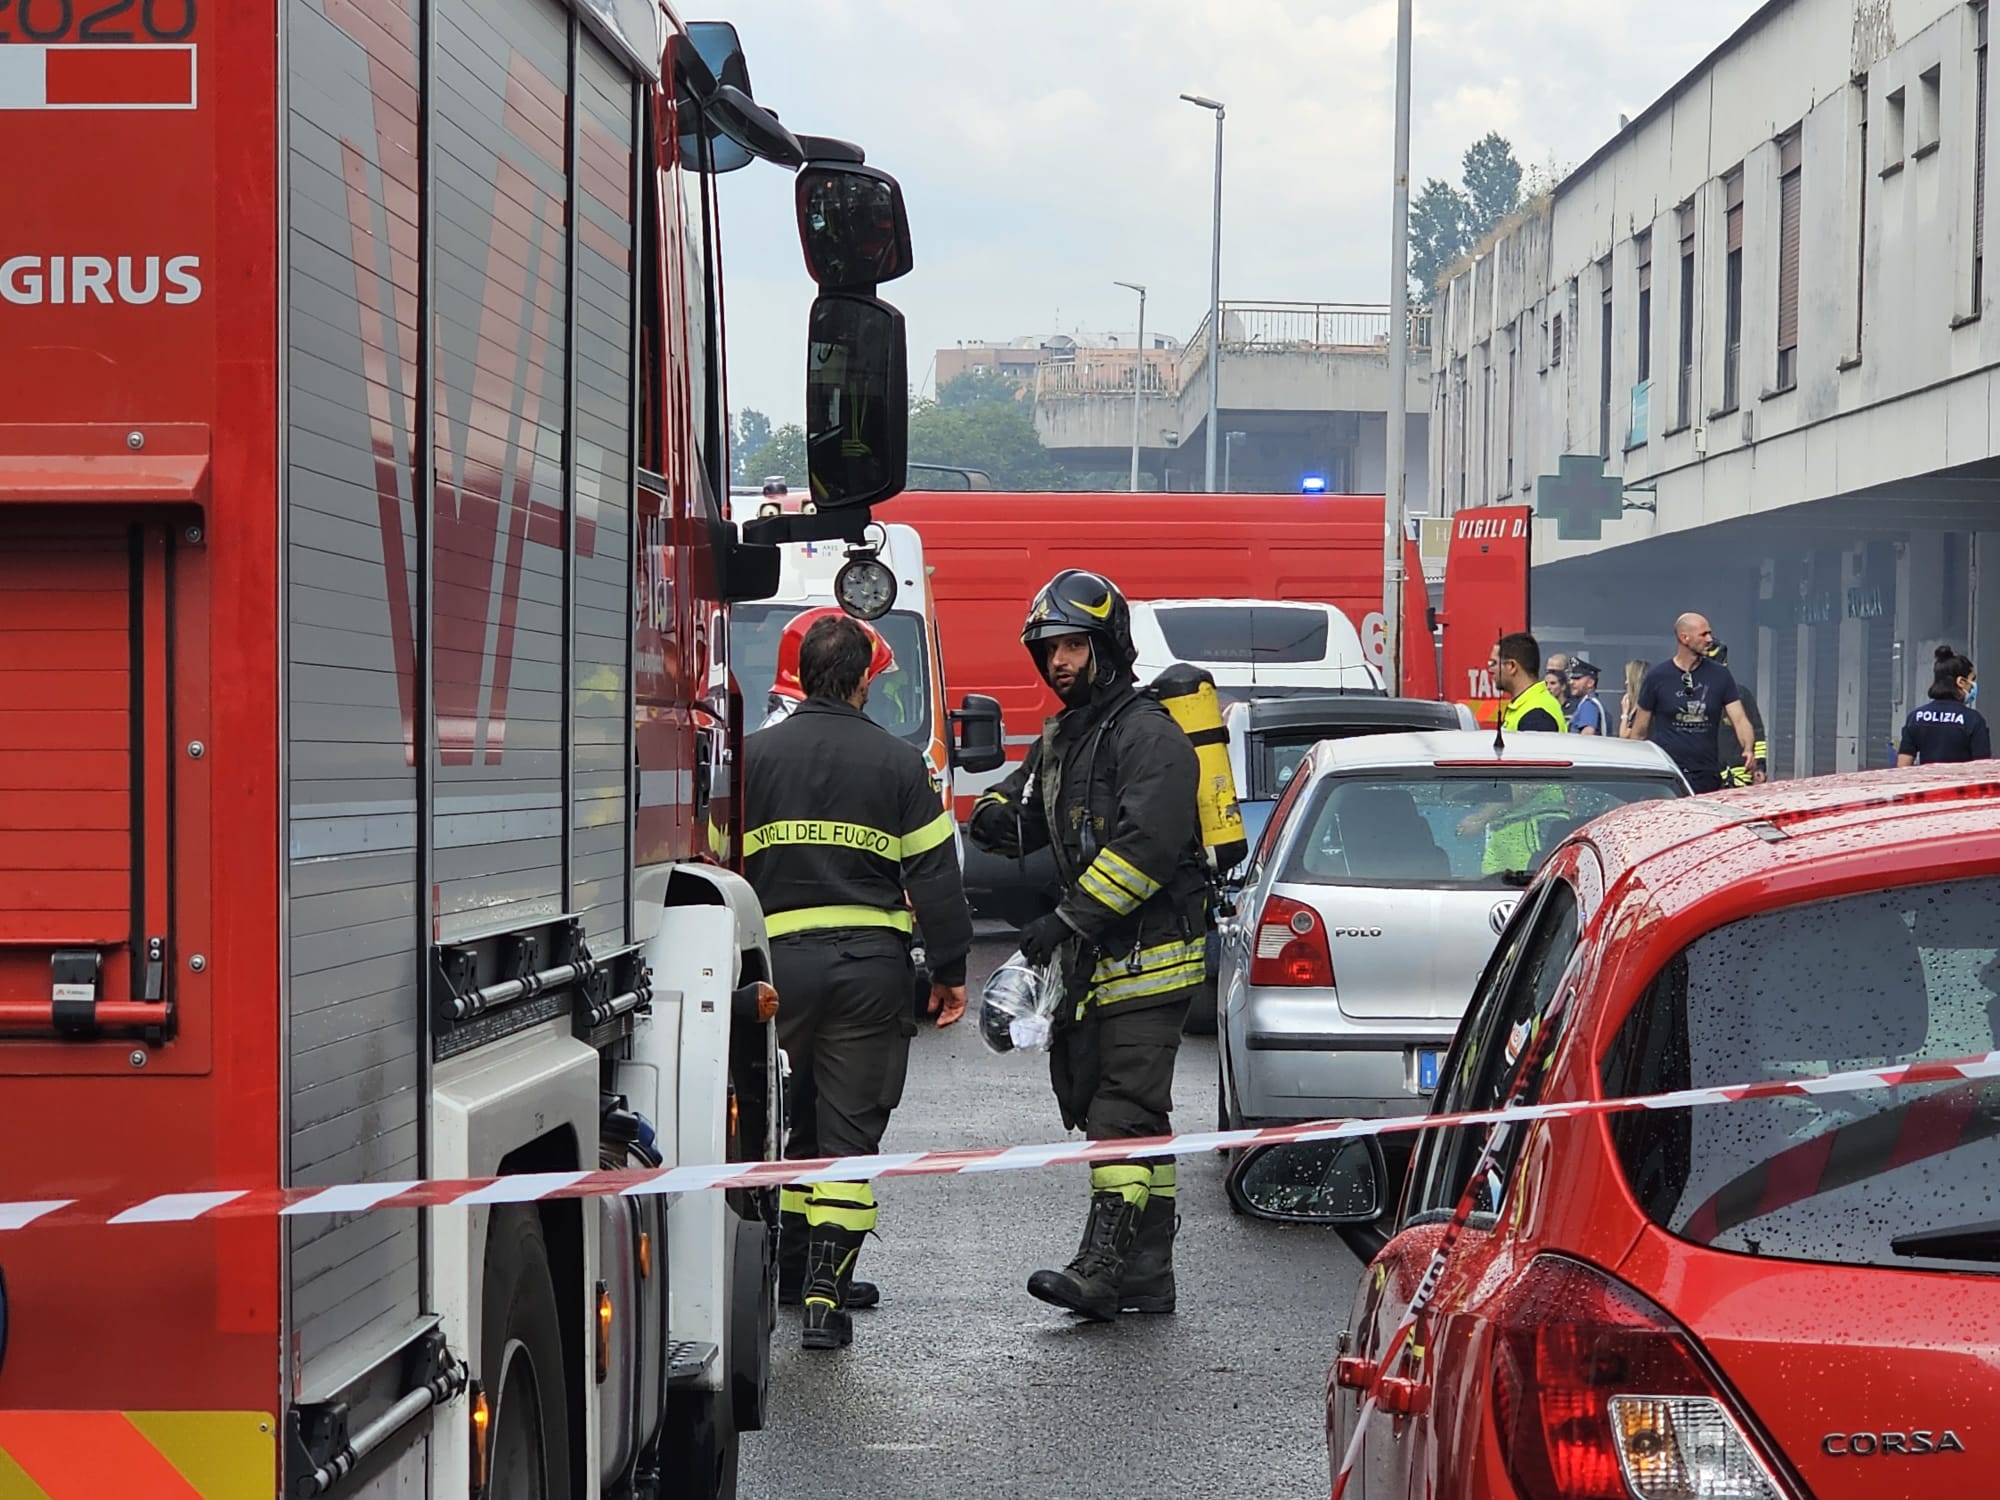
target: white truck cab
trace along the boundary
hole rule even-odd
[[[1337,606],[1309,601],[1189,598],[1134,601],[1131,605],[1137,679],[1143,684],[1175,662],[1201,667],[1212,675],[1224,704],[1301,693],[1383,694],[1387,689],[1381,672],[1368,661],[1355,626]]]

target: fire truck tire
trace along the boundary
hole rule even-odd
[[[492,1413],[487,1500],[563,1500],[570,1492],[571,1450],[559,1308],[541,1221],[531,1205],[503,1205],[492,1208],[484,1261],[480,1376]]]
[[[670,1403],[661,1467],[664,1473],[683,1477],[678,1488],[666,1491],[681,1500],[735,1500],[737,1492],[737,1436],[734,1429],[732,1406],[725,1391],[695,1391],[677,1394]]]
[[[775,1263],[767,1224],[758,1219],[740,1218],[734,1222],[735,1259],[732,1292],[731,1367],[730,1374],[734,1424],[738,1432],[762,1431],[766,1423],[771,1372],[771,1349],[776,1320]]]

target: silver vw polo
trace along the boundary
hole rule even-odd
[[[1687,783],[1665,753],[1651,743],[1541,732],[1496,737],[1492,732],[1438,731],[1319,741],[1296,772],[1241,873],[1234,914],[1221,926],[1220,1127],[1422,1112],[1475,982],[1518,895],[1551,852],[1577,827],[1625,802],[1691,795]]]

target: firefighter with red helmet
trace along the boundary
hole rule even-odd
[[[863,710],[886,651],[878,634],[837,610],[825,610],[801,631],[791,662],[801,699],[782,720],[746,738],[744,757],[744,870],[764,909],[780,1006],[777,1023],[800,1103],[788,1154],[797,1157],[872,1155],[902,1094],[914,1020],[912,932],[920,921],[933,977],[928,1004],[940,1027],[955,1023],[966,1009],[965,969],[973,932],[948,810],[942,807],[923,753],[870,720]],[[876,1288],[853,1278],[857,1255],[878,1214],[869,1182],[820,1182],[781,1193],[781,1295],[804,1302],[803,1346],[831,1350],[852,1341],[851,1310],[880,1300]]]
[[[1064,1123],[1098,1140],[1167,1135],[1174,1066],[1186,1012],[1204,978],[1209,880],[1200,827],[1198,753],[1162,703],[1136,690],[1129,606],[1111,580],[1092,572],[1065,569],[1036,595],[1021,640],[1063,704],[1017,771],[978,800],[969,831],[976,844],[1007,857],[1050,846],[1064,888],[1058,906],[1021,931],[1020,950],[1031,963],[1061,962],[1067,985],[1051,1049],[1051,1079]],[[1079,1251],[1063,1271],[1039,1270],[1029,1281],[1030,1294],[1093,1319],[1113,1319],[1120,1311],[1171,1312],[1176,1304],[1171,1249],[1177,1225],[1175,1163],[1171,1159],[1098,1162],[1092,1168],[1089,1214]]]
[[[767,714],[758,728],[770,727],[788,717],[807,696],[801,681],[799,668],[801,645],[808,631],[821,620],[829,618],[850,618],[838,607],[822,606],[804,610],[787,623],[780,636],[774,680],[768,697]],[[854,620],[870,639],[873,647],[866,680],[872,686],[877,679],[897,669],[896,657],[886,639],[870,623]]]

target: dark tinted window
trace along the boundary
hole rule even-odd
[[[1618,805],[1679,795],[1681,784],[1667,776],[1598,776],[1573,770],[1538,775],[1521,770],[1504,779],[1484,775],[1414,770],[1324,777],[1306,814],[1305,832],[1289,849],[1285,880],[1334,885],[1495,888],[1521,884],[1571,832]]]
[[[895,610],[872,623],[888,642],[896,658],[896,670],[877,678],[871,686],[866,712],[876,723],[922,748],[929,747],[931,731],[923,617]],[[746,704],[746,714],[752,726],[763,719],[765,700],[775,680],[778,648],[785,626],[806,607],[794,603],[737,605],[730,610],[731,665]]]
[[[1171,654],[1184,661],[1269,664],[1321,662],[1327,654],[1328,621],[1324,611],[1271,607],[1222,605],[1161,608],[1154,613]]]
[[[1990,879],[1869,893],[1760,915],[1710,932],[1669,962],[1635,1006],[1602,1064],[1607,1094],[1625,1095],[1799,1077],[1989,1052],[2000,1039],[2000,882]],[[1633,1193],[1653,1220],[1684,1239],[1742,1253],[1835,1263],[1994,1270],[1995,1265],[1899,1255],[1891,1242],[1900,1237],[2000,1220],[1991,1195],[2000,1174],[2000,1082],[1947,1082],[1886,1091],[1749,1101],[1682,1111],[1637,1111],[1612,1117],[1611,1130]]]
[[[1578,942],[1579,926],[1576,898],[1566,881],[1554,880],[1529,927],[1513,926],[1486,976],[1503,988],[1487,990],[1465,1023],[1474,1028],[1465,1045],[1455,1048],[1435,1108],[1440,1113],[1494,1109],[1506,1104],[1522,1086],[1521,1065],[1539,1020],[1549,1013]],[[1453,1209],[1463,1194],[1484,1149],[1490,1126],[1464,1126],[1438,1133],[1441,1139],[1426,1146],[1422,1209],[1441,1212]],[[1498,1212],[1505,1186],[1526,1131],[1514,1129],[1476,1186],[1475,1212]],[[1534,1102],[1537,1079],[1531,1079],[1521,1102]],[[1553,1040],[1543,1042],[1543,1061],[1552,1055]]]

